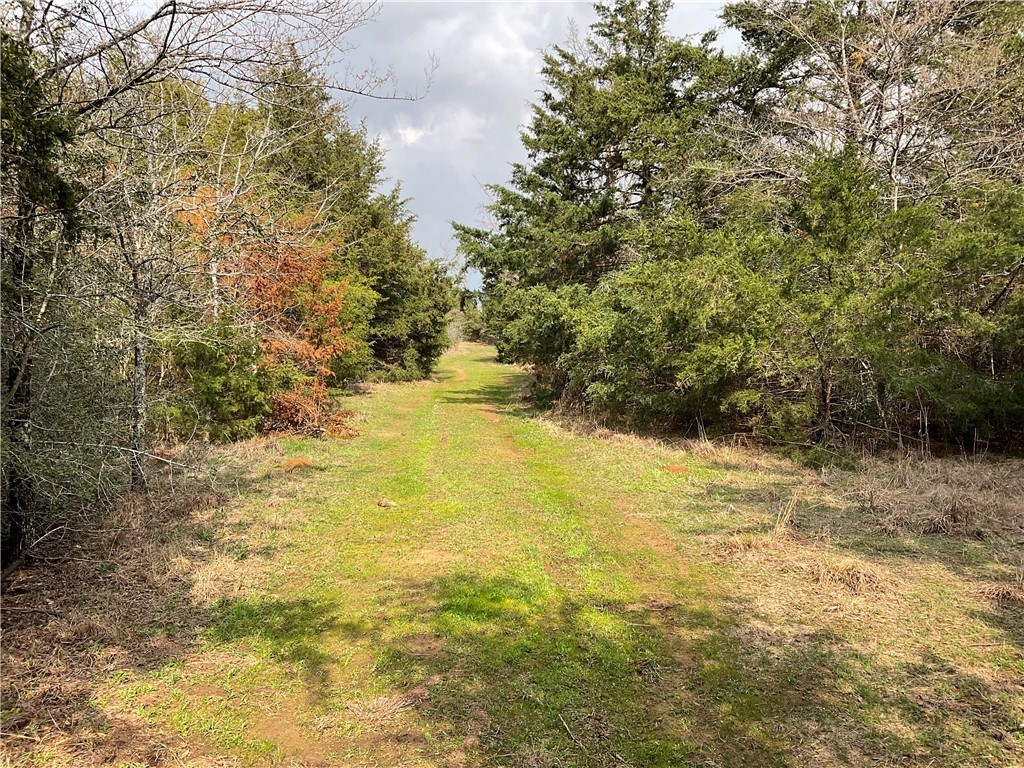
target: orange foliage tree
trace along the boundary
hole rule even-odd
[[[248,309],[262,329],[264,360],[277,385],[273,400],[269,428],[316,434],[350,435],[353,431],[344,423],[348,413],[336,409],[329,394],[329,386],[335,378],[340,361],[357,354],[365,344],[359,331],[359,319],[371,304],[372,293],[340,268],[336,258],[337,245],[332,239],[318,239],[307,234],[307,221],[297,219],[287,226],[280,237],[247,244],[233,282],[234,292],[239,302]]]
[[[365,329],[376,295],[342,263],[337,238],[325,235],[317,226],[317,217],[308,213],[277,221],[273,209],[250,197],[234,197],[213,187],[201,186],[183,204],[182,223],[189,227],[198,241],[196,273],[206,273],[209,283],[208,323],[220,320],[222,306],[230,306],[233,319],[257,328],[263,352],[259,365],[272,379],[271,414],[264,426],[272,430],[344,436],[355,434],[344,422],[349,413],[336,408],[328,390],[348,360],[369,355]]]

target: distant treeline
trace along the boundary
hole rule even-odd
[[[366,10],[361,4],[315,0],[212,0],[187,6],[171,3],[133,10],[100,0],[78,3],[22,3],[7,20],[2,35],[2,197],[3,554],[7,561],[45,536],[53,540],[131,487],[142,489],[154,443],[195,439],[224,441],[268,430],[345,434],[345,421],[333,405],[331,387],[368,376],[400,379],[425,377],[446,345],[446,318],[458,298],[453,279],[411,239],[411,222],[398,189],[382,193],[382,151],[362,128],[351,126],[316,63],[329,61],[341,32],[363,21]],[[382,84],[372,73],[357,73],[340,87],[370,91]]]
[[[530,160],[514,168],[509,186],[493,188],[491,231],[457,226],[463,252],[484,275],[486,323],[505,359],[530,364],[551,395],[604,416],[647,425],[750,431],[774,439],[827,444],[961,441],[1020,438],[1024,414],[1024,4],[962,0],[753,1],[730,4],[721,14],[726,29],[743,39],[739,53],[725,53],[712,32],[697,40],[673,39],[664,29],[669,2],[620,0],[599,6],[590,34],[549,51],[543,71],[546,84],[522,137]]]

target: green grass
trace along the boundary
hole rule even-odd
[[[240,571],[203,607],[193,649],[158,666],[109,677],[109,701],[208,754],[228,754],[248,766],[286,764],[375,765],[585,766],[1010,765],[1024,760],[1020,615],[975,599],[967,567],[986,558],[964,547],[938,551],[914,540],[899,546],[869,530],[843,537],[817,532],[774,543],[771,532],[781,503],[796,490],[814,485],[815,472],[776,460],[756,469],[723,457],[702,458],[652,442],[578,436],[515,407],[522,373],[494,363],[491,349],[472,344],[444,358],[436,382],[385,386],[344,403],[359,415],[355,440],[283,440],[284,456],[309,458],[317,469],[263,475],[206,537]],[[862,596],[814,582],[805,564],[839,556],[868,557],[893,578],[893,588]],[[796,516],[814,523],[830,512],[809,494]],[[736,555],[726,546],[738,534],[757,545]],[[684,464],[690,472],[668,473],[665,464]]]

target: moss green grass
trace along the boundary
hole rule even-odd
[[[103,699],[206,754],[231,756],[244,765],[602,766],[1009,765],[1024,763],[1020,613],[977,600],[962,555],[910,540],[899,545],[870,530],[843,538],[819,524],[829,505],[815,496],[814,473],[778,460],[758,467],[685,453],[651,441],[575,435],[515,405],[522,373],[496,363],[489,347],[468,344],[444,357],[436,381],[383,386],[344,403],[357,414],[358,437],[350,440],[286,439],[285,455],[311,459],[315,468],[285,475],[269,473],[213,527],[214,548],[236,559],[245,572],[207,604],[194,648],[159,666],[110,676]],[[866,595],[814,581],[811,563],[847,556],[861,558],[887,573],[892,585]],[[817,527],[779,540],[772,532],[780,504],[796,492],[796,524]]]

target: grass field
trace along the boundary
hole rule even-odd
[[[491,348],[466,344],[444,358],[434,382],[384,386],[347,401],[360,436],[349,440],[258,440],[219,453],[220,480],[185,512],[154,516],[126,509],[121,525],[58,569],[26,568],[6,590],[4,622],[4,755],[10,765],[583,766],[1024,766],[1024,480],[1021,462],[871,462],[857,471],[813,471],[759,450],[699,443],[674,445],[602,431],[575,431],[522,408],[515,398],[523,373],[494,362]]]

